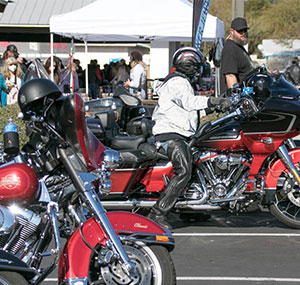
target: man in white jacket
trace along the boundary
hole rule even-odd
[[[199,124],[199,118],[214,109],[218,105],[221,111],[225,111],[230,105],[230,100],[225,98],[195,96],[192,83],[199,75],[199,71],[204,58],[195,48],[185,47],[178,50],[174,53],[173,60],[173,65],[177,70],[166,77],[163,83],[157,92],[159,96],[158,104],[153,113],[153,119],[155,122],[153,129],[153,133],[157,142],[163,147],[174,168],[174,175],[170,180],[166,188],[155,205],[147,216],[162,226],[171,230],[172,228],[167,221],[167,215],[186,186],[191,176],[192,168],[192,156],[187,141],[190,136],[194,135]]]

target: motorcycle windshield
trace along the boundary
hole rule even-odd
[[[97,168],[101,165],[102,154],[105,149],[103,145],[87,127],[85,117],[85,110],[83,101],[78,94],[72,94],[72,95],[60,97],[56,102],[56,107],[55,120],[57,128],[62,135],[66,140],[72,147],[72,148],[79,156],[84,157],[84,163],[86,166],[88,171],[91,171]]]
[[[28,68],[24,76],[24,82],[26,82],[32,79],[39,78],[45,78],[50,80],[50,77],[47,72],[42,63],[39,59],[36,59],[32,61],[28,67]]]
[[[101,163],[101,156],[105,149],[105,147],[87,127],[85,117],[85,110],[83,101],[78,94],[74,94],[75,104],[76,131],[77,136],[79,144],[87,165],[89,171],[93,170],[99,167]]]
[[[273,83],[270,87],[270,93],[272,98],[278,98],[295,99],[299,99],[300,91],[292,84],[286,80],[281,76],[276,80]]]

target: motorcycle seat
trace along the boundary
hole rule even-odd
[[[142,151],[138,150],[121,150],[120,152],[119,150],[121,165],[120,163],[120,168],[135,168],[145,162],[149,160],[149,159]]]
[[[164,150],[162,153],[162,149],[156,149],[156,148],[153,144],[147,143],[143,143],[137,148],[141,151],[146,155],[148,159],[153,160],[158,160],[160,159],[165,160],[169,160],[168,156],[164,152]]]
[[[127,136],[115,135],[111,140],[111,148],[117,150],[126,150],[124,149],[136,150],[141,143],[145,141],[145,137],[143,135],[133,136]]]
[[[103,128],[106,129],[112,129],[116,120],[116,115],[113,110],[107,110],[109,111],[104,111],[96,113],[95,116],[95,117],[99,119]]]

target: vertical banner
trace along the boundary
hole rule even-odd
[[[210,2],[210,0],[194,0],[193,3],[193,21],[192,38],[192,42],[194,47],[199,51],[202,43],[202,38],[205,24],[209,6]]]

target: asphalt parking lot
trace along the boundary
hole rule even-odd
[[[198,222],[181,224],[177,222],[177,227],[174,233],[176,241],[176,248],[172,255],[176,266],[178,284],[182,285],[199,284],[294,284],[300,284],[300,274],[299,270],[300,252],[300,234],[299,230],[291,229],[277,222],[269,212],[255,212],[242,214],[236,216],[225,213],[215,212],[209,221],[202,223]]]
[[[239,285],[260,284],[300,284],[300,272],[299,268],[300,256],[300,230],[291,229],[281,224],[268,212],[253,211],[236,216],[225,212],[213,212],[211,218],[206,222],[196,221],[182,222],[177,215],[172,215],[170,220],[174,228],[174,235],[176,243],[175,249],[172,253],[172,257],[175,264],[177,276],[177,285],[227,284]],[[43,284],[57,284],[55,271]]]

